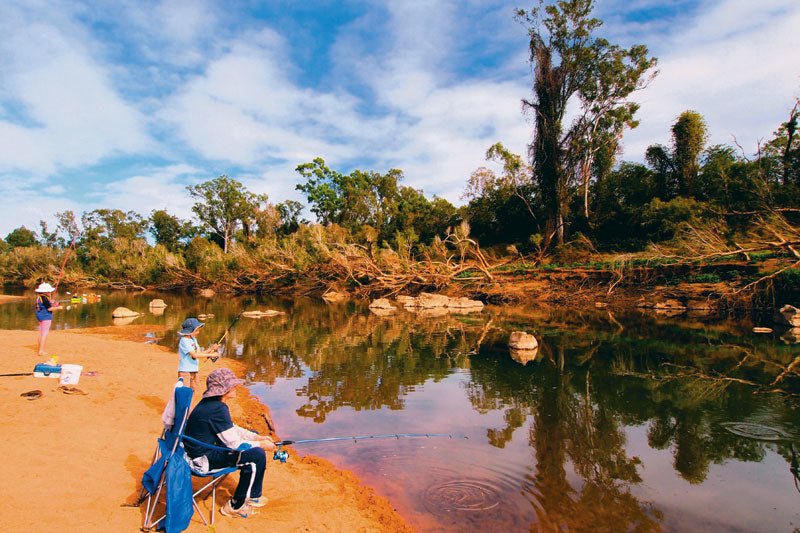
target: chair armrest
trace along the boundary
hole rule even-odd
[[[241,457],[242,450],[235,450],[230,448],[217,446],[206,443],[193,438],[186,435],[182,435],[181,439],[189,441],[193,443],[211,451],[217,451],[230,454],[232,456],[236,456],[237,465]]]

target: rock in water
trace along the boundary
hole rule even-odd
[[[520,331],[515,331],[511,333],[509,340],[509,348],[516,350],[538,350],[539,345],[537,339],[531,334]]]
[[[140,315],[140,313],[131,310],[125,307],[117,307],[112,313],[112,318],[119,318],[136,317]]]
[[[388,299],[382,298],[378,298],[372,302],[369,306],[370,309],[396,310],[396,308]]]
[[[149,307],[154,308],[166,308],[167,304],[162,300],[164,299],[154,299],[149,303]]]
[[[781,324],[793,327],[800,327],[800,309],[788,304],[785,305],[775,312],[775,322]]]

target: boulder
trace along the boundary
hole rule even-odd
[[[259,309],[254,311],[246,311],[241,313],[242,317],[254,318],[258,318],[269,317],[284,314],[284,312],[273,310],[260,311]]]
[[[458,309],[481,309],[484,307],[484,303],[478,300],[474,300],[464,297],[459,297],[457,298],[450,298],[446,305],[447,308]]]
[[[204,314],[198,314],[197,317],[199,320],[204,321],[214,317],[216,316],[212,313],[208,313]]]
[[[772,328],[764,327],[753,327],[752,330],[755,333],[767,334],[773,332]]]
[[[440,308],[446,308],[450,300],[449,296],[427,293],[421,293],[416,300],[416,306],[423,309]]]
[[[150,309],[151,308],[166,308],[167,304],[162,300],[164,299],[153,299],[149,304]]]
[[[800,327],[800,309],[788,304],[775,311],[774,319],[776,323],[793,327]]]
[[[405,306],[412,307],[416,306],[416,300],[414,297],[407,295],[398,295],[395,297],[395,301],[402,306],[407,307]]]
[[[350,297],[345,293],[334,291],[329,291],[322,295],[323,299],[330,302],[337,302],[346,300]]]
[[[112,318],[121,318],[134,317],[138,317],[141,313],[136,312],[129,309],[125,307],[117,307],[112,313]]]
[[[538,350],[539,345],[537,339],[531,334],[520,331],[515,331],[511,333],[508,344],[510,349],[519,350]]]
[[[675,299],[667,299],[663,301],[656,303],[653,307],[657,310],[685,310],[686,306],[680,301]]]
[[[372,302],[369,306],[370,309],[378,309],[391,310],[395,310],[396,308],[388,299],[382,298],[378,298]]]
[[[198,291],[199,295],[206,298],[210,298],[214,297],[216,293],[213,289],[209,288],[205,288]]]

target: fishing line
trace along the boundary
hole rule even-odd
[[[64,272],[65,266],[68,259],[74,246],[78,234],[74,235],[65,255],[61,265],[60,271],[54,287],[56,293],[58,288],[58,287]]]
[[[241,317],[243,312],[240,312],[230,323],[223,334],[220,338],[216,343],[220,347],[222,342],[233,327],[238,321]],[[215,361],[220,357],[224,357],[221,352],[220,355],[215,357],[208,358],[213,362],[217,362]]]
[[[331,437],[310,439],[288,440],[284,440],[274,443],[278,447],[273,454],[273,459],[284,463],[288,460],[289,456],[288,452],[280,449],[283,446],[325,442],[346,441],[350,440],[357,442],[360,440],[383,439],[394,438],[399,440],[401,438],[442,437],[446,437],[451,439],[458,438],[468,439],[468,437],[448,434],[436,433],[419,434],[417,433],[405,433],[401,434],[363,435],[355,436]]]

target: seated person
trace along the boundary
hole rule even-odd
[[[207,388],[200,401],[189,416],[185,430],[186,435],[199,441],[215,446],[228,448],[234,451],[244,444],[251,446],[242,452],[237,463],[238,452],[234,453],[212,450],[187,440],[184,441],[185,450],[195,466],[202,471],[235,466],[239,468],[240,474],[239,482],[230,501],[220,508],[220,513],[226,516],[246,518],[253,514],[253,508],[265,506],[266,498],[262,497],[263,478],[266,466],[266,451],[275,450],[275,445],[269,437],[259,435],[235,425],[232,421],[226,401],[233,397],[234,389],[245,382],[235,377],[234,373],[228,368],[220,368],[211,372],[207,378]]]

